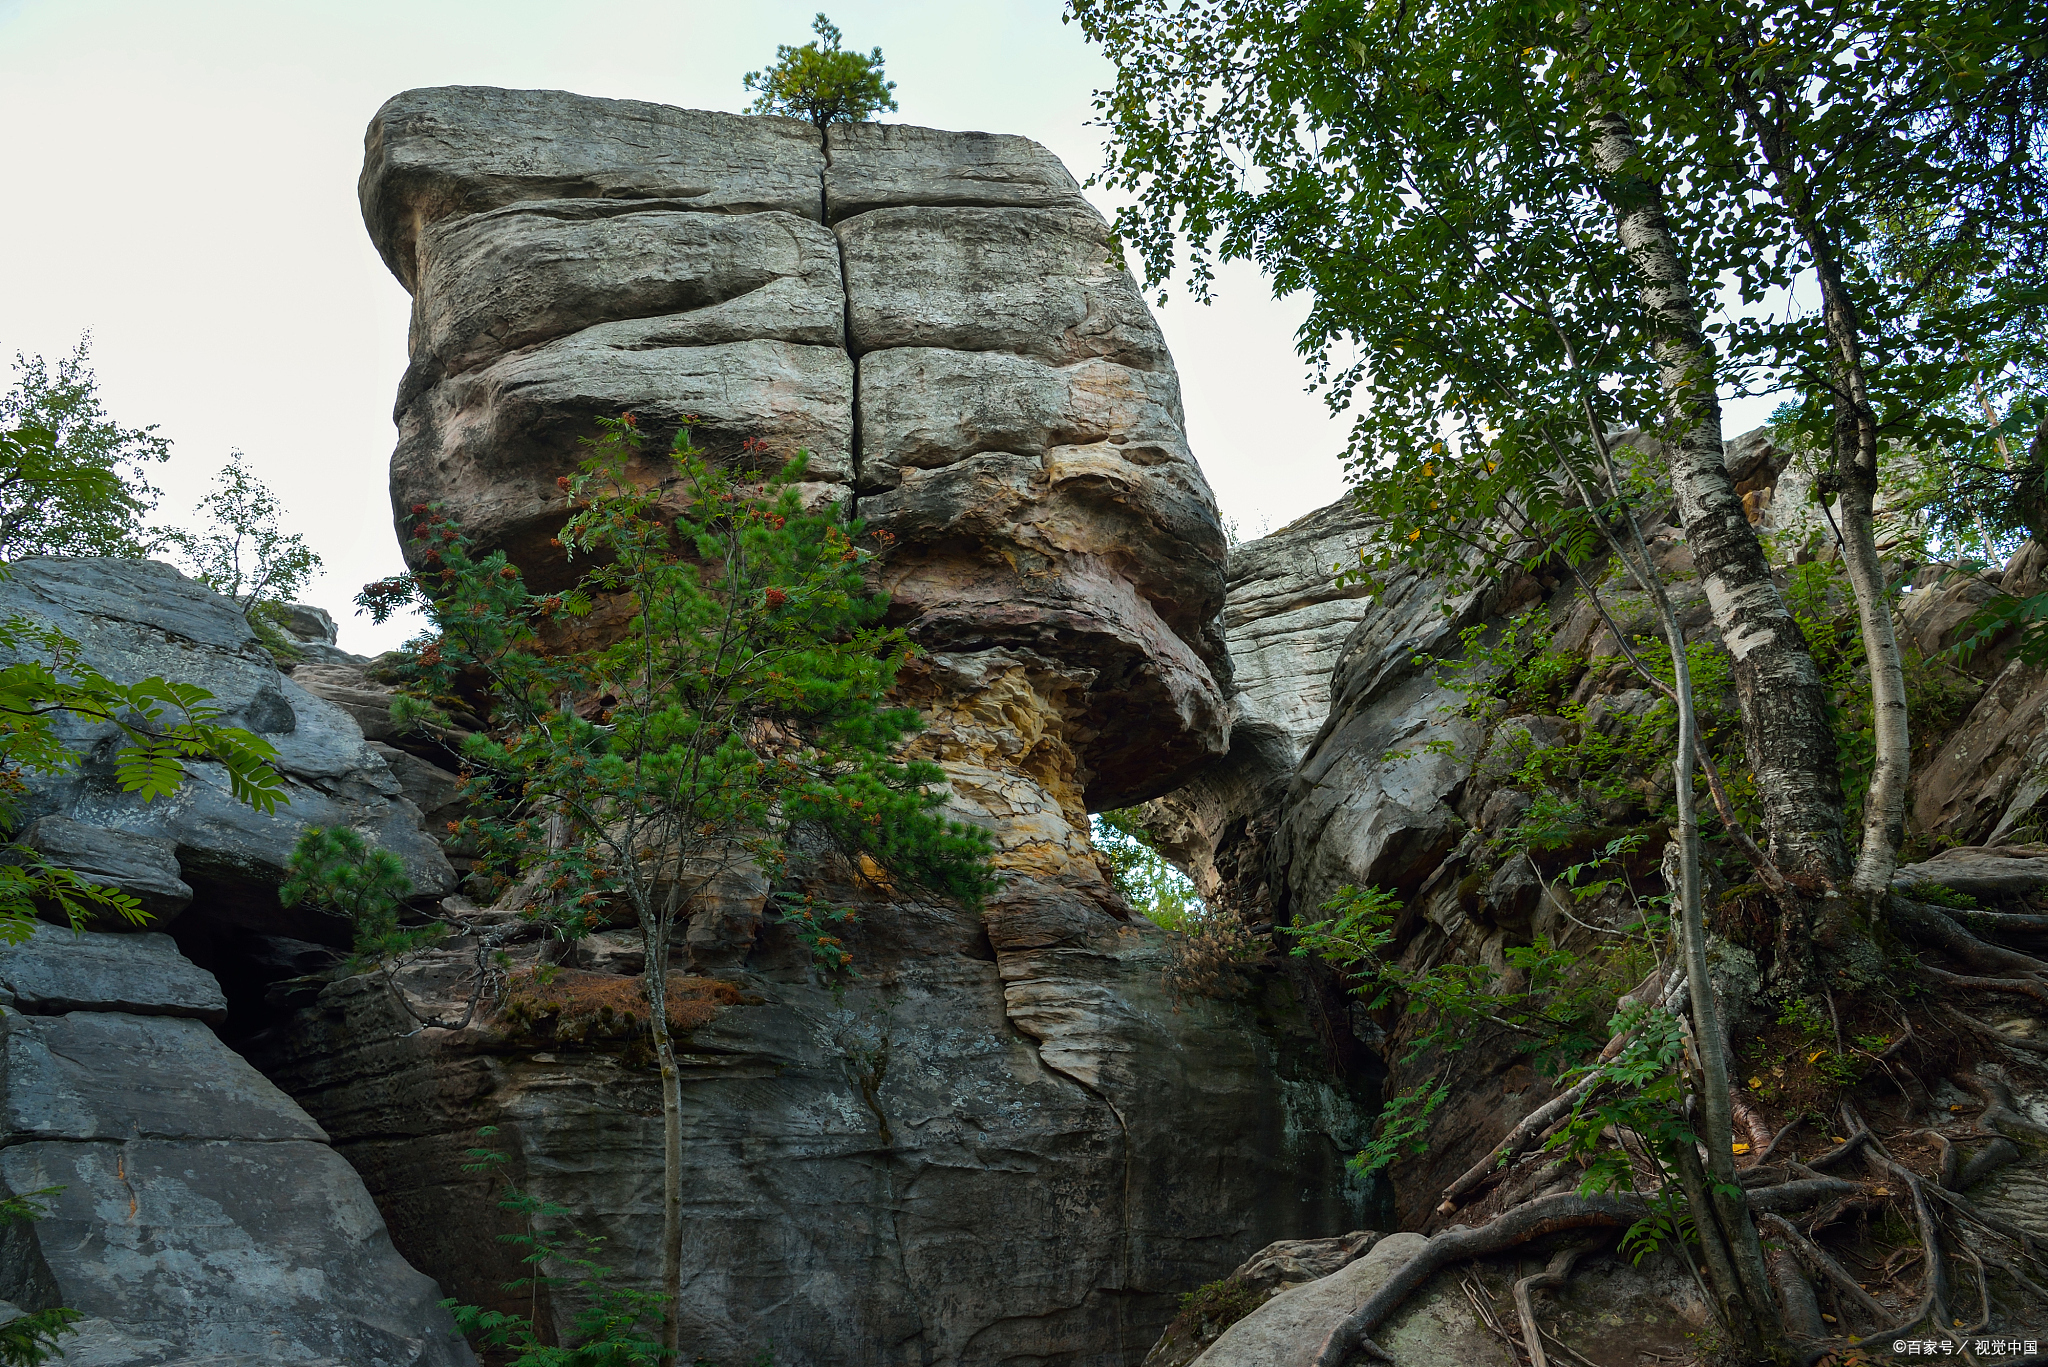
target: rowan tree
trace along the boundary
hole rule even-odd
[[[803,831],[850,860],[872,862],[886,880],[976,904],[992,886],[986,833],[943,816],[942,769],[896,756],[922,719],[886,701],[897,672],[916,652],[901,630],[880,625],[888,601],[863,582],[877,533],[802,509],[795,486],[803,456],[758,490],[705,461],[685,422],[675,437],[671,475],[652,485],[635,480],[645,438],[631,415],[604,421],[579,474],[561,481],[570,516],[558,539],[565,556],[588,567],[573,592],[536,596],[502,552],[474,556],[458,525],[430,504],[415,508],[414,573],[367,589],[361,601],[381,616],[405,601],[422,605],[434,628],[416,650],[410,716],[423,716],[469,689],[491,724],[463,745],[473,793],[486,810],[475,826],[500,891],[518,881],[535,917],[572,936],[621,911],[637,924],[645,953],[649,1027],[660,1072],[664,1125],[663,1265],[664,1349],[676,1349],[682,1277],[682,1092],[669,1016],[669,961],[699,891],[726,874],[751,868],[770,880],[779,914],[829,977],[851,966],[843,932],[853,913],[797,891],[789,880],[793,840]],[[543,637],[576,630],[598,606],[614,624],[602,645],[550,651]]]
[[[52,368],[44,358],[15,355],[17,382],[0,400],[0,562],[41,555],[139,555],[148,537],[144,524],[160,493],[148,482],[147,469],[170,458],[170,443],[152,427],[123,428],[104,411],[89,358],[90,340],[87,336]]]

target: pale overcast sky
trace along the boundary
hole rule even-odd
[[[540,87],[714,109],[743,109],[742,73],[770,62],[777,44],[806,42],[817,0],[585,0],[578,4],[512,0],[325,0],[0,0],[0,363],[18,351],[58,358],[88,329],[108,409],[127,424],[157,423],[175,443],[160,519],[180,521],[233,447],[244,451],[328,566],[306,597],[336,613],[345,647],[370,653],[399,643],[402,628],[374,629],[349,606],[359,585],[401,568],[385,495],[393,397],[404,363],[408,299],[369,246],[354,197],[365,124],[383,100],[402,89],[448,83]],[[1182,376],[1191,443],[1228,517],[1249,537],[1338,497],[1346,427],[1309,394],[1292,339],[1306,302],[1276,300],[1253,269],[1225,269],[1213,307],[1177,295],[1158,315]],[[1102,161],[1089,96],[1109,80],[1108,64],[1061,17],[1057,0],[839,0],[828,9],[851,48],[883,47],[905,123],[1028,135],[1050,147],[1084,181]],[[1731,432],[1761,420],[1769,405],[1753,400],[1728,414]]]
[[[366,121],[391,93],[442,83],[549,88],[713,109],[743,109],[742,74],[771,61],[777,42],[806,42],[818,0],[529,3],[441,0],[169,4],[158,0],[0,0],[0,356],[67,353],[86,328],[106,405],[123,423],[158,423],[175,444],[162,515],[181,517],[235,447],[277,491],[328,569],[306,597],[336,613],[346,649],[385,649],[403,635],[351,615],[355,588],[401,567],[385,497],[393,396],[404,362],[408,299],[368,244],[354,196]],[[1303,389],[1306,372],[1291,344],[1305,304],[1275,301],[1255,271],[1226,272],[1217,305],[1205,308],[1182,296],[1158,312],[1183,380],[1192,445],[1225,511],[1250,536],[1336,498],[1345,428]],[[1089,95],[1108,81],[1107,65],[1060,16],[1058,0],[952,0],[944,3],[835,0],[827,9],[852,48],[883,47],[905,123],[1022,134],[1048,145],[1083,180],[1101,164]]]

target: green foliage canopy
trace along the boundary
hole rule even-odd
[[[822,127],[834,121],[860,122],[880,111],[899,108],[892,94],[896,84],[883,78],[883,51],[877,46],[867,55],[841,48],[841,32],[821,11],[813,21],[817,39],[800,47],[779,44],[775,62],[765,70],[746,73],[743,79],[747,89],[757,92],[749,112],[799,117]]]
[[[1109,861],[1116,890],[1136,910],[1164,928],[1181,930],[1191,917],[1199,918],[1206,911],[1190,879],[1160,853],[1156,839],[1144,825],[1142,814],[1135,809],[1118,809],[1095,814],[1091,820],[1091,835],[1096,848]]]
[[[1615,194],[1588,156],[1595,109],[1619,114],[1639,133],[1642,183],[1665,186],[1662,207],[1699,298],[1726,281],[1730,308],[1708,325],[1723,386],[1798,392],[1801,419],[1825,447],[1844,409],[1822,317],[1778,306],[1825,263],[1859,310],[1874,421],[1883,437],[1922,444],[1966,435],[1956,400],[1984,370],[2022,365],[2040,345],[2041,99],[2044,18],[2040,3],[1961,10],[1930,1],[1844,5],[1545,7],[1514,0],[1436,0],[1423,4],[1070,0],[1069,13],[1116,63],[1116,82],[1097,99],[1111,141],[1105,184],[1136,196],[1117,221],[1153,283],[1168,280],[1185,252],[1198,294],[1207,291],[1214,257],[1256,260],[1280,292],[1307,291],[1311,309],[1297,339],[1336,408],[1360,399],[1349,459],[1362,503],[1380,522],[1373,569],[1404,562],[1441,570],[1506,557],[1571,499],[1555,485],[1559,445],[1591,420],[1609,429],[1658,424],[1657,382],[1630,261],[1613,228]],[[1921,214],[1914,252],[1878,251],[1880,222]],[[1501,538],[1464,519],[1512,508]]]
[[[202,530],[174,529],[161,534],[161,544],[175,553],[190,573],[216,591],[242,605],[256,631],[272,645],[277,634],[258,610],[263,605],[284,602],[296,596],[322,567],[322,560],[297,533],[285,533],[279,524],[284,510],[276,495],[249,469],[241,451],[234,451],[215,478],[213,489],[200,501],[199,509],[205,524]]]
[[[171,444],[153,427],[125,428],[110,418],[102,407],[89,361],[89,336],[52,369],[42,357],[15,356],[17,382],[0,400],[0,562],[35,556],[130,556],[140,554],[147,538],[144,523],[159,495],[146,479],[146,467],[168,460]]]
[[[445,928],[437,924],[415,928],[400,927],[399,912],[414,889],[400,859],[389,851],[372,846],[358,831],[345,827],[308,827],[302,832],[289,859],[287,878],[278,891],[281,903],[288,907],[308,904],[347,920],[353,929],[353,944],[358,960],[380,963],[439,939]]]
[[[570,554],[594,565],[574,592],[535,596],[501,551],[475,558],[456,524],[428,504],[416,509],[415,560],[424,570],[367,590],[361,601],[376,615],[410,600],[423,606],[439,631],[420,643],[410,694],[429,710],[456,704],[465,674],[487,680],[492,730],[466,741],[465,759],[499,799],[496,815],[481,822],[487,864],[507,875],[543,869],[546,884],[575,889],[574,906],[591,910],[611,900],[651,909],[655,886],[675,886],[655,858],[718,859],[736,838],[767,872],[784,866],[790,832],[809,827],[850,855],[866,854],[892,874],[973,901],[989,886],[983,833],[940,817],[942,770],[892,753],[922,722],[912,710],[884,706],[884,697],[913,648],[899,630],[878,627],[887,599],[864,588],[861,530],[800,509],[792,465],[756,497],[706,461],[681,429],[671,481],[645,488],[630,473],[644,439],[631,419],[607,420],[581,475],[564,480],[577,510],[558,539]],[[634,615],[610,645],[584,650],[546,652],[540,633],[572,628],[601,599]],[[568,813],[575,833],[551,843],[544,828],[553,814]]]

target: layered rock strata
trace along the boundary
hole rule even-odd
[[[1108,228],[1055,157],[1024,139],[867,125],[812,126],[544,92],[458,87],[406,92],[372,121],[360,190],[372,240],[414,297],[410,365],[399,394],[391,489],[402,541],[417,503],[443,502],[484,547],[506,549],[536,585],[555,586],[568,572],[549,542],[567,514],[555,480],[573,470],[596,418],[633,410],[658,453],[685,416],[714,459],[770,469],[805,451],[812,499],[843,501],[896,538],[885,580],[901,619],[933,650],[1032,649],[1072,676],[1086,792],[1097,808],[1151,797],[1223,749],[1228,662],[1219,627],[1224,546],[1211,495],[1186,446],[1177,380],[1156,324],[1108,246]]]
[[[83,934],[41,926],[24,945],[0,947],[0,1192],[35,1196],[47,1213],[35,1224],[11,1228],[0,1273],[0,1312],[68,1306],[85,1316],[62,1345],[64,1361],[111,1367],[201,1362],[237,1365],[282,1361],[355,1367],[465,1367],[473,1361],[433,1283],[398,1256],[358,1174],[328,1147],[326,1134],[307,1114],[220,1041],[208,1026],[226,1017],[227,1001],[212,976],[192,965],[164,934]]]
[[[659,444],[688,416],[715,460],[762,463],[809,451],[808,489],[892,537],[879,571],[896,619],[926,648],[900,687],[931,723],[915,745],[948,772],[952,813],[992,832],[1004,885],[979,915],[878,885],[822,855],[792,869],[795,885],[859,905],[853,982],[824,986],[753,888],[699,903],[688,940],[685,1190],[691,1193],[685,1344],[710,1360],[860,1364],[1135,1364],[1173,1310],[1173,1297],[1275,1238],[1362,1222],[1364,1193],[1343,1171],[1375,1099],[1369,1082],[1332,1059],[1327,1024],[1288,978],[1262,975],[1235,1001],[1174,1000],[1164,986],[1168,939],[1122,906],[1089,842],[1087,811],[1163,793],[1224,749],[1223,539],[1209,491],[1187,448],[1172,361],[1103,224],[1059,161],[1024,139],[864,124],[829,129],[548,93],[446,88],[401,94],[373,122],[361,191],[372,238],[414,296],[413,363],[400,391],[392,493],[402,533],[415,503],[440,502],[543,585],[567,574],[547,542],[564,515],[556,486],[597,418],[630,409]],[[639,999],[630,937],[601,936],[539,975],[541,948],[483,911],[463,940],[404,979],[414,1004],[461,1001],[484,944],[510,955],[495,1005],[464,1032],[410,1032],[391,992],[364,978],[333,984],[253,1046],[264,1067],[317,1115],[368,1180],[405,1251],[468,1296],[500,1296],[490,1195],[459,1170],[479,1124],[496,1124],[515,1179],[609,1239],[607,1257],[643,1283],[655,1261],[659,1105],[629,1038],[577,1013]],[[574,1304],[561,1298],[543,1316],[564,1329]]]
[[[1256,925],[1311,918],[1341,884],[1374,885],[1401,894],[1393,950],[1410,969],[1448,963],[1484,965],[1512,984],[1509,950],[1541,934],[1569,949],[1587,935],[1561,913],[1553,856],[1501,858],[1500,846],[1532,806],[1524,763],[1547,749],[1627,733],[1655,700],[1617,657],[1616,630],[1655,650],[1655,620],[1642,595],[1610,587],[1605,618],[1564,578],[1521,575],[1447,604],[1433,584],[1397,578],[1381,602],[1348,601],[1320,570],[1351,558],[1347,507],[1339,503],[1234,553],[1225,615],[1239,693],[1230,755],[1145,810],[1152,828],[1210,896]],[[2013,659],[2011,639],[1990,642],[1958,671],[1936,661],[1995,592],[2037,593],[2048,554],[2030,543],[2001,574],[1921,573],[1900,612],[1901,641],[1928,664],[1934,727],[1915,755],[1913,835],[1944,852],[1900,870],[1894,886],[2031,916],[2048,900],[2048,848],[2037,843],[2048,776],[2041,745],[2042,671]],[[1415,1231],[1481,1223],[1519,1198],[1570,1188],[1570,1175],[1532,1159],[1455,1210],[1438,1210],[1440,1192],[1553,1092],[1504,1035],[1481,1039],[1456,1057],[1416,1046],[1412,1022],[1353,1009],[1353,1036],[1389,1062],[1389,1094],[1447,1077],[1453,1085],[1430,1119],[1428,1147],[1391,1167],[1394,1225]],[[1651,1263],[1648,1278],[1601,1264],[1595,1285],[1566,1296],[1560,1333],[1592,1361],[1617,1361],[1655,1339],[1677,1350],[1706,1313],[1688,1285]],[[1302,1361],[1384,1273],[1373,1264],[1416,1236],[1390,1236],[1369,1257],[1264,1303],[1194,1360],[1203,1364]],[[1472,715],[1468,695],[1497,656],[1468,657],[1460,633],[1474,627],[1490,649],[1512,615],[1529,611],[1567,671],[1557,715]],[[1479,1336],[1448,1276],[1438,1278],[1399,1314],[1379,1341],[1423,1360],[1486,1361],[1500,1349]],[[1642,530],[1690,642],[1718,642],[1684,539],[1648,508]],[[1799,530],[1791,507],[1772,513],[1783,460],[1760,431],[1731,442],[1727,461],[1764,532]],[[1586,858],[1670,785],[1648,769],[1589,813],[1603,828],[1575,833],[1563,862]],[[1732,1022],[1766,1025],[1754,960],[1743,949],[1715,939],[1714,983]],[[2041,1181],[2039,1161],[2017,1165],[1976,1194],[2012,1220],[2026,1219]],[[1930,1079],[1918,1102],[1937,1118],[1982,1104],[1951,1083]],[[1309,676],[1286,694],[1304,705],[1278,725],[1256,681]],[[1615,926],[1623,910],[1614,892],[1569,903],[1578,922]],[[1471,1275],[1483,1298],[1536,1266],[1534,1254],[1515,1269],[1484,1265]],[[1997,1009],[1985,1021],[2026,1042],[2039,1039],[2039,1024]],[[2040,1095],[2031,1042],[2011,1050],[2035,1106]],[[1654,856],[1629,866],[1631,877],[1658,880]],[[1154,1348],[1163,1361],[1188,1349],[1172,1335]],[[1975,1060],[1968,1043],[1958,1053],[1964,1074]]]
[[[421,812],[348,714],[282,672],[233,603],[159,562],[102,559],[16,561],[0,587],[0,611],[61,632],[79,644],[79,660],[110,678],[130,682],[152,675],[205,688],[221,723],[249,729],[274,747],[285,799],[272,813],[257,812],[234,800],[220,765],[195,761],[186,782],[172,795],[148,802],[120,790],[113,769],[120,738],[113,723],[67,715],[55,720],[58,734],[80,761],[55,773],[30,775],[16,814],[28,844],[53,862],[134,894],[192,952],[206,959],[201,943],[243,932],[345,942],[347,930],[331,917],[280,908],[276,892],[298,834],[308,825],[353,827],[399,857],[418,894],[435,898],[454,891],[454,873],[438,845],[421,828]]]

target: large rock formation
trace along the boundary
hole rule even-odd
[[[1334,1054],[1318,997],[1288,975],[1262,974],[1235,1001],[1174,1000],[1162,982],[1170,944],[1115,896],[1088,839],[1087,811],[1167,792],[1226,745],[1222,530],[1183,431],[1178,385],[1161,337],[1096,214],[1058,160],[1024,139],[869,125],[830,129],[541,92],[441,88],[399,95],[372,122],[361,194],[373,239],[415,299],[411,365],[399,394],[392,494],[402,534],[414,504],[440,501],[544,585],[567,575],[548,542],[565,515],[556,486],[597,418],[627,410],[662,445],[687,414],[715,459],[761,462],[808,450],[810,490],[894,537],[880,573],[895,615],[927,649],[900,685],[932,723],[915,744],[948,772],[953,813],[992,831],[1005,884],[981,915],[868,886],[822,856],[791,875],[861,908],[853,982],[822,986],[792,935],[764,916],[759,886],[701,905],[689,935],[686,1347],[713,1361],[860,1364],[1135,1364],[1188,1286],[1214,1278],[1270,1239],[1361,1224],[1363,1191],[1342,1168],[1370,1116],[1373,1088]],[[538,945],[488,911],[471,916],[468,936],[403,979],[416,1004],[464,999],[481,945],[503,948],[498,1007],[464,1031],[415,1031],[381,982],[349,978],[264,1033],[253,1056],[312,1111],[370,1183],[403,1251],[462,1295],[493,1300],[508,1272],[488,1191],[460,1170],[478,1125],[496,1124],[515,1179],[609,1239],[605,1256],[643,1283],[653,1267],[660,1118],[652,1077],[624,1037],[591,1024],[598,1003],[636,1001],[631,937],[597,936],[544,983]],[[335,672],[321,684],[376,728],[374,685]],[[573,1305],[557,1298],[543,1315],[564,1326]]]
[[[453,871],[395,777],[346,712],[300,687],[262,650],[237,606],[158,562],[87,559],[16,561],[0,587],[0,615],[65,633],[86,665],[121,683],[155,675],[207,689],[224,722],[253,730],[274,745],[287,801],[269,814],[236,803],[217,764],[197,762],[177,792],[148,803],[121,791],[112,767],[119,742],[111,723],[65,715],[56,724],[75,762],[25,777],[11,814],[16,839],[47,863],[134,895],[162,932],[82,935],[41,925],[23,946],[0,945],[0,1186],[14,1194],[49,1192],[44,1220],[7,1229],[0,1251],[0,1301],[25,1311],[66,1305],[86,1315],[64,1360],[113,1367],[193,1362],[466,1365],[472,1357],[439,1304],[440,1290],[398,1255],[363,1184],[308,1115],[226,1046],[216,1031],[260,1008],[251,975],[281,957],[329,964],[336,957],[314,942],[345,943],[349,929],[335,918],[280,907],[276,893],[297,835],[308,824],[355,827],[400,856],[420,893],[435,898],[453,889]],[[193,959],[224,969],[231,992]]]
[[[1354,557],[1358,523],[1342,502],[1233,552],[1225,616],[1238,690],[1230,754],[1145,809],[1149,827],[1209,896],[1256,928],[1311,920],[1340,885],[1373,885],[1399,894],[1390,953],[1412,970],[1448,963],[1491,969],[1494,982],[1514,983],[1511,950],[1541,936],[1583,954],[1592,925],[1619,924],[1619,893],[1582,900],[1544,884],[1635,824],[1671,780],[1645,766],[1589,804],[1559,854],[1504,855],[1535,794],[1526,761],[1546,750],[1625,734],[1654,698],[1617,658],[1614,627],[1635,638],[1655,630],[1643,595],[1608,586],[1608,623],[1564,576],[1517,575],[1452,600],[1428,580],[1396,577],[1376,602],[1346,596],[1329,571]],[[2042,741],[2043,671],[2011,658],[2012,640],[1993,642],[1960,670],[1936,660],[1994,592],[2037,593],[2048,554],[2029,543],[2001,576],[1923,571],[1899,618],[1917,676],[1913,840],[1944,852],[1898,871],[1898,890],[2008,912],[2003,923],[2032,924],[2048,900],[2048,849],[2038,841],[2048,768]],[[1443,1208],[1442,1191],[1554,1092],[1509,1035],[1484,1030],[1460,1053],[1421,1045],[1413,1018],[1353,1008],[1352,1036],[1386,1062],[1388,1095],[1450,1079],[1419,1149],[1390,1167],[1392,1228],[1421,1232],[1478,1223],[1526,1196],[1572,1188],[1573,1171],[1541,1154]],[[1601,1260],[1541,1314],[1578,1359],[1603,1364],[1684,1352],[1707,1315],[1681,1268],[1667,1257],[1633,1268]],[[1212,1366],[1309,1362],[1326,1335],[1420,1240],[1407,1233],[1378,1240],[1368,1255],[1268,1299],[1218,1336],[1181,1323],[1154,1348],[1158,1361]],[[1484,1304],[1513,1331],[1506,1289],[1547,1255],[1527,1252],[1434,1278],[1376,1336],[1398,1361],[1514,1361],[1469,1310]],[[1977,1111],[2006,1074],[1967,1035],[1909,1092],[1892,1123],[1903,1132]],[[1715,940],[1715,980],[1749,1068],[1774,1079],[1785,1071],[1754,1051],[1775,1016],[1747,950]],[[1691,642],[1718,642],[1683,536],[1647,508],[1642,529]],[[1729,443],[1728,465],[1763,530],[1799,532],[1797,494],[1771,519],[1782,460],[1761,431]],[[1505,688],[1474,709],[1474,686],[1528,650],[1497,651],[1510,618],[1525,613],[1558,663],[1549,688]],[[2002,1054],[2020,1104],[2040,1115],[2039,1023],[1997,1007],[1982,1020],[2021,1042]],[[2034,1221],[2045,1168],[2036,1156],[1971,1192],[2009,1221]],[[1737,934],[1742,896],[1714,908],[1715,928]],[[1743,1136],[1759,1152],[1772,1136],[1752,1106]],[[1890,1085],[1872,1082],[1857,1105],[1894,1106]],[[1657,888],[1656,844],[1629,875]],[[1582,770],[1558,766],[1553,780],[1566,789]],[[1780,550],[1811,554],[1798,535],[1785,535]]]
[[[1108,229],[1055,158],[1025,139],[860,124],[819,131],[796,120],[738,117],[563,94],[461,87],[408,92],[390,101],[371,124],[360,194],[373,241],[414,298],[411,363],[400,389],[391,487],[401,540],[419,503],[442,501],[484,546],[506,549],[541,586],[568,572],[548,542],[567,514],[555,480],[572,471],[596,417],[634,411],[658,452],[686,415],[714,458],[767,466],[806,450],[816,499],[856,498],[859,515],[898,538],[886,580],[901,618],[934,650],[1032,649],[1063,671],[1084,792],[1096,807],[1151,797],[1224,748],[1223,539],[1208,489],[1185,445],[1177,380],[1156,325],[1108,246]]]
[[[40,926],[27,943],[0,947],[0,1194],[37,1195],[48,1213],[33,1225],[11,1229],[0,1265],[0,1312],[68,1306],[85,1316],[63,1347],[63,1361],[99,1367],[153,1367],[157,1364],[291,1362],[353,1367],[465,1367],[473,1361],[431,1281],[400,1259],[357,1173],[328,1147],[321,1127],[208,1029],[227,1014],[227,1001],[211,975],[193,966],[164,934],[84,934]]]

